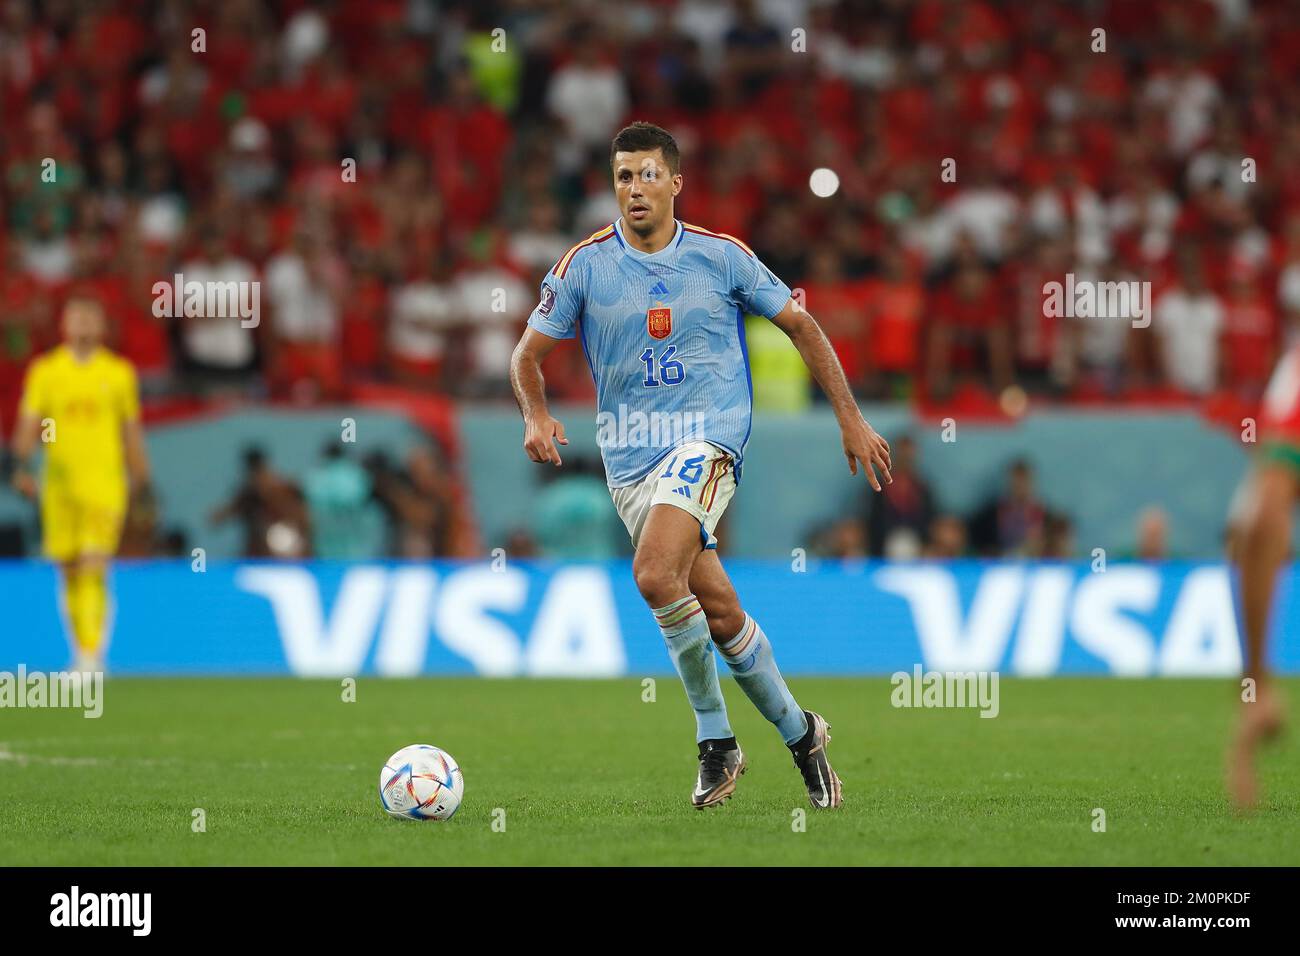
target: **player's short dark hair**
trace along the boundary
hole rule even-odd
[[[660,150],[670,173],[675,176],[680,170],[680,152],[677,142],[668,131],[654,124],[642,121],[637,121],[622,129],[616,134],[611,144],[610,157],[610,165],[613,166],[616,152],[638,152]]]

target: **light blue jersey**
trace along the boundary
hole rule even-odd
[[[529,326],[555,339],[579,336],[597,388],[597,435],[610,487],[622,487],[638,481],[672,448],[687,441],[706,440],[727,450],[735,460],[735,475],[739,477],[752,419],[752,390],[743,324],[746,313],[772,318],[783,309],[791,297],[790,289],[767,269],[746,245],[732,238],[678,222],[675,236],[662,250],[649,254],[633,249],[623,237],[620,219],[572,248],[542,281],[540,302],[528,319]]]

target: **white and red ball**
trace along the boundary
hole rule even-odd
[[[450,754],[432,745],[417,744],[404,747],[389,758],[381,771],[379,789],[381,804],[387,813],[397,818],[423,820],[446,820],[452,817],[460,805],[464,790],[464,779],[458,764]]]

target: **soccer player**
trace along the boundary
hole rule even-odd
[[[141,424],[135,372],[129,362],[104,347],[105,317],[101,304],[92,298],[74,297],[67,301],[61,318],[65,344],[34,359],[27,371],[13,446],[16,467],[12,482],[19,492],[34,499],[39,493],[45,555],[61,565],[65,610],[75,652],[73,667],[81,671],[102,671],[107,609],[107,566],[116,551],[127,504],[127,473],[135,489],[148,485],[149,469]],[[39,486],[31,470],[31,458],[39,439],[45,447],[44,474]]]
[[[618,133],[610,146],[613,182],[621,217],[569,250],[542,281],[540,300],[512,357],[511,380],[525,423],[524,449],[534,462],[562,464],[558,445],[567,444],[564,426],[548,412],[540,363],[560,340],[578,335],[596,383],[600,447],[614,503],[633,541],[635,582],[653,613],[696,716],[699,766],[692,802],[698,809],[718,804],[731,795],[747,763],[729,724],[715,664],[714,643],[742,689],[789,747],[815,808],[840,806],[842,785],[828,760],[829,725],[822,716],[799,706],[779,672],[770,642],[757,622],[745,612],[716,554],[715,528],[738,484],[751,425],[752,397],[743,326],[746,313],[767,317],[788,335],[830,400],[840,425],[845,456],[854,475],[860,463],[873,489],[881,489],[873,465],[889,481],[890,447],[862,418],[842,369],[818,323],[791,298],[790,290],[739,240],[675,220],[673,203],[683,186],[677,143],[666,130],[636,122]]]
[[[1243,676],[1254,682],[1253,695],[1244,693],[1237,729],[1228,752],[1227,783],[1231,799],[1241,810],[1253,807],[1259,799],[1254,760],[1259,746],[1279,733],[1283,724],[1283,709],[1265,659],[1267,640],[1278,572],[1291,553],[1291,526],[1294,507],[1300,494],[1300,346],[1292,346],[1279,361],[1265,395],[1259,428],[1260,450],[1254,470],[1239,493],[1230,517],[1230,558],[1238,566],[1240,614],[1245,639]]]

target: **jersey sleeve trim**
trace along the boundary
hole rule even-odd
[[[740,248],[750,257],[756,258],[756,255],[750,247],[742,241],[728,234],[717,233],[689,223],[683,223],[683,229],[686,231],[713,238],[721,239],[732,242]]]
[[[614,226],[612,223],[604,228],[594,233],[585,240],[573,246],[553,267],[552,272],[557,279],[563,279],[573,259],[580,250],[589,246],[606,240],[614,235]]]

